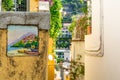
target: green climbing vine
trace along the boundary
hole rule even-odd
[[[62,7],[61,0],[53,0],[53,4],[50,8],[51,17],[50,24],[50,32],[49,30],[50,36],[51,38],[56,39],[57,38],[60,31],[62,27],[62,16],[60,11]]]

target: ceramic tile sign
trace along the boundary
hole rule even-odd
[[[7,56],[29,56],[29,55],[31,56],[38,55],[38,49],[39,45],[38,40],[38,28],[35,26],[25,26],[21,25],[23,26],[19,25],[9,25],[7,29],[7,39],[8,37],[7,42]]]

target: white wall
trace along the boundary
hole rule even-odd
[[[90,56],[86,55],[85,58],[85,80],[120,80],[120,9],[119,11],[120,5],[120,0],[103,0],[103,10],[104,14],[103,12],[104,22],[104,56],[102,57],[98,57]],[[100,13],[97,14],[95,13],[99,8],[98,9],[99,5],[92,5],[93,9],[94,7],[93,16],[94,20],[96,16],[97,15]],[[97,4],[100,1],[96,0],[91,0],[94,1],[92,2]],[[97,26],[93,26],[94,29],[99,27],[97,27]],[[97,25],[97,23],[93,23],[93,25]],[[97,17],[96,20],[97,21],[98,21]],[[87,47],[87,44],[86,45]]]
[[[71,59],[77,59],[78,57],[76,56],[81,55],[82,56],[81,61],[84,62],[84,56],[85,58],[84,53],[85,55],[84,48],[84,41],[72,41],[71,44],[72,42],[70,54],[71,54]]]

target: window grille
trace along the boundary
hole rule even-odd
[[[27,0],[14,0],[15,11],[27,11]]]
[[[2,0],[2,11],[28,11],[28,8],[29,0]],[[9,2],[8,3],[8,1],[9,1]]]

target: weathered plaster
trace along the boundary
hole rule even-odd
[[[8,12],[6,13],[0,13],[0,80],[46,80],[46,76],[47,60],[47,53],[48,37],[49,21],[49,13],[12,13]],[[19,24],[28,25],[38,25],[39,27],[39,51],[40,55],[36,56],[17,57],[9,57],[6,55],[7,45],[7,26],[8,24],[12,24],[15,25]],[[47,19],[44,19],[45,18]]]
[[[47,48],[47,44],[48,32],[44,30],[40,31],[39,32],[39,39],[40,37],[39,44],[40,42],[39,46],[40,44],[39,51],[40,49],[40,54],[39,56],[19,57],[7,57],[6,54],[6,41],[7,43],[6,39],[7,35],[6,32],[8,31],[4,30],[0,30],[0,35],[1,33],[0,40],[0,79],[3,80],[44,80],[46,79],[46,75],[47,59],[47,54],[46,52]]]

